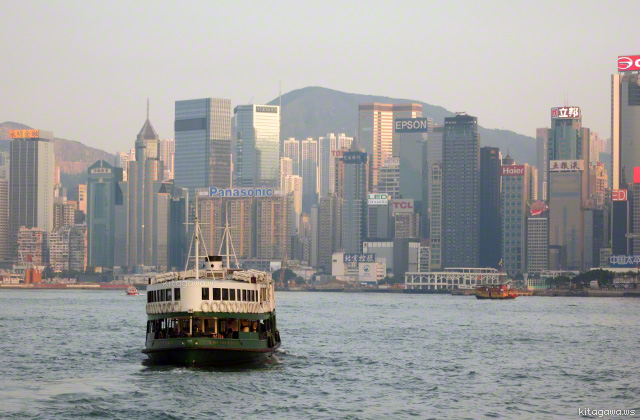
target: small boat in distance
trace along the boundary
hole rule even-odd
[[[517,296],[517,294],[510,284],[500,284],[496,285],[481,285],[476,287],[475,291],[475,295],[477,299],[515,299]]]
[[[126,290],[127,295],[131,296],[135,296],[139,295],[139,293],[137,289],[133,286],[129,286],[131,287],[128,287],[127,292]]]

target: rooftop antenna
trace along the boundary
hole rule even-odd
[[[233,255],[234,260],[237,268],[240,268],[237,258],[236,252],[231,237],[230,229],[228,221],[228,203],[225,203],[225,224],[224,228],[223,236],[218,253],[218,255],[226,257],[226,265],[227,269],[231,269],[230,263],[230,259],[231,255]],[[222,254],[223,245],[226,245],[226,253]],[[229,245],[233,253],[233,254],[230,254]]]
[[[147,98],[147,111],[146,115],[148,121],[149,118],[149,98]]]

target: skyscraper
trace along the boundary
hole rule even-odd
[[[359,105],[359,120],[358,139],[363,149],[369,156],[370,164],[371,177],[369,181],[371,190],[377,193],[378,178],[379,170],[386,159],[393,156],[393,144],[394,140],[393,121],[397,118],[414,118],[422,116],[422,105],[414,103],[404,104],[393,104],[370,103]]]
[[[189,188],[191,193],[197,188],[206,188],[213,186],[220,188],[228,188],[231,184],[230,168],[231,142],[231,102],[227,99],[207,98],[203,99],[175,101],[175,147],[174,168],[175,186],[181,188]]]
[[[301,175],[300,170],[301,161],[300,152],[300,142],[294,138],[291,138],[285,141],[284,140],[283,156],[291,159],[292,163],[292,175]]]
[[[174,179],[174,172],[175,166],[174,162],[175,158],[175,139],[164,139],[159,141],[159,159],[163,162],[164,172],[163,177],[163,181],[168,181]]]
[[[366,234],[367,223],[366,222],[367,200],[367,153],[361,148],[357,138],[352,144],[349,152],[345,152],[343,156],[344,168],[344,192],[342,212],[342,245],[345,252],[352,253],[361,253],[363,240]]]
[[[336,178],[336,164],[337,160],[341,158],[344,152],[349,150],[350,146],[353,141],[353,137],[348,137],[343,133],[339,133],[337,137],[332,134],[334,133],[330,133],[326,136],[331,138],[331,152],[329,164],[330,177],[329,180],[330,185],[329,189],[330,193],[335,194]],[[335,143],[333,142],[335,138]]]
[[[115,207],[117,202],[122,202],[121,191],[117,184],[122,181],[122,168],[113,167],[102,159],[89,167],[88,171],[87,188],[87,254],[88,264],[93,267],[114,267],[115,242]]]
[[[501,170],[502,180],[502,194],[501,199],[502,213],[502,252],[503,268],[509,273],[523,273],[526,268],[526,238],[527,218],[529,214],[528,207],[530,196],[530,168],[528,164],[518,165],[503,165]]]
[[[548,151],[549,133],[549,128],[538,128],[536,131],[536,142],[537,158],[536,163],[539,171],[538,178],[538,196],[540,200],[545,201],[547,200],[549,172],[549,167],[548,163],[549,157]]]
[[[5,178],[0,178],[0,262],[8,262],[10,258],[10,246],[9,239],[10,235],[9,222],[9,180]]]
[[[256,258],[281,259],[291,255],[291,232],[290,213],[292,206],[290,195],[276,194],[275,196],[256,198]]]
[[[22,226],[28,229],[37,227],[43,229],[45,237],[44,242],[46,248],[47,238],[53,226],[54,157],[53,133],[41,130],[12,130],[9,135],[13,139],[10,146],[10,180],[9,184],[10,210],[10,249],[13,260],[17,258],[17,242],[18,232]]]
[[[480,150],[481,157],[480,170],[480,228],[479,261],[480,267],[489,267],[498,268],[500,260],[502,256],[502,246],[501,203],[501,155],[499,149],[495,147],[482,147]]]
[[[309,137],[307,140],[302,141],[302,170],[301,168],[303,183],[303,212],[309,212],[313,205],[317,204],[318,200],[318,142]]]
[[[430,212],[430,265],[431,269],[442,269],[442,164],[438,162],[433,164],[430,168],[431,173],[430,178],[429,200]]]
[[[445,129],[443,145],[443,207],[442,255],[444,267],[477,267],[479,263],[479,227],[480,205],[480,164],[479,141],[477,126],[477,118],[463,113],[457,113],[455,117],[445,118]]]
[[[633,182],[633,169],[640,161],[640,113],[640,74],[624,72],[612,75],[611,82],[611,109],[612,113],[611,130],[611,150],[613,163],[612,174],[613,189],[625,189],[629,183]]]
[[[279,106],[255,105],[239,105],[234,110],[236,126],[237,144],[237,156],[238,162],[237,177],[239,185],[245,187],[263,186],[278,188],[280,180],[279,171],[280,143],[280,110]]]
[[[284,181],[286,177],[293,175],[293,163],[291,158],[287,157],[280,157],[280,190],[284,190]]]
[[[318,142],[318,191],[319,197],[324,197],[330,194],[331,166],[331,156],[332,146],[336,144],[336,139],[333,133],[329,133],[326,137],[319,137]]]

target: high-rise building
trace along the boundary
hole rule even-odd
[[[526,260],[527,218],[529,214],[528,207],[530,200],[530,168],[528,164],[514,165],[505,165],[501,167],[502,185],[501,203],[502,211],[502,251],[503,269],[510,273],[524,273],[527,266]]]
[[[393,158],[393,157],[385,160],[384,164],[380,167],[378,180],[377,191],[375,192],[382,194],[387,194],[390,199],[397,199],[401,197],[400,190],[401,190],[400,177],[400,164],[399,158]]]
[[[331,259],[335,246],[335,239],[333,234],[335,218],[335,196],[330,196],[326,197],[321,197],[318,204],[312,208],[311,215],[312,232],[311,247],[311,265],[327,272],[331,270]]]
[[[640,161],[640,113],[640,74],[636,73],[621,72],[611,76],[611,109],[612,113],[611,130],[611,150],[613,165],[611,176],[613,189],[625,189],[629,183],[633,182],[633,169]]]
[[[175,164],[174,166],[175,150],[175,139],[164,139],[159,141],[159,159],[163,162],[164,172],[163,177],[163,181],[168,181],[174,179],[174,172]]]
[[[443,208],[442,251],[443,267],[477,267],[479,263],[479,249],[480,183],[480,150],[477,122],[477,118],[459,112],[455,117],[445,118],[445,129],[443,145]]]
[[[87,241],[88,265],[94,267],[114,267],[114,261],[115,245],[114,241],[116,220],[115,211],[117,203],[122,203],[122,194],[118,184],[123,181],[123,169],[112,165],[101,159],[88,168],[87,195],[88,199],[87,214]]]
[[[399,197],[406,199],[413,199],[421,206],[426,197],[423,198],[423,190],[422,179],[426,164],[425,147],[425,143],[433,131],[433,120],[430,118],[395,118],[394,124],[393,157],[398,160],[399,172]]]
[[[301,176],[292,175],[285,178],[283,191],[287,194],[292,196],[292,200],[293,205],[291,213],[291,231],[294,235],[299,232],[300,215],[302,215],[303,195],[303,180]]]
[[[302,148],[302,166],[301,170],[303,182],[303,212],[309,212],[313,205],[317,204],[318,200],[318,142],[309,137],[308,139],[301,142]]]
[[[608,185],[608,175],[603,163],[601,162],[594,162],[589,165],[589,199],[593,200],[594,206],[604,206],[605,202],[605,195]]]
[[[236,126],[237,144],[237,157],[238,161],[237,177],[239,186],[247,187],[262,186],[278,188],[280,180],[279,169],[280,145],[280,106],[254,105],[239,105],[234,110]]]
[[[547,200],[549,172],[549,167],[548,163],[549,157],[548,151],[549,135],[549,128],[536,128],[536,142],[537,158],[536,163],[539,171],[538,178],[538,196],[540,200],[545,201]]]
[[[331,177],[331,157],[332,145],[336,143],[336,139],[332,132],[325,137],[319,137],[317,151],[318,169],[317,173],[318,193],[318,197],[325,197],[329,195],[331,191],[330,185]]]
[[[480,166],[480,231],[479,254],[479,263],[480,267],[487,267],[498,268],[500,260],[502,256],[502,240],[501,207],[501,155],[499,149],[494,147],[482,147],[480,150],[481,159]]]
[[[294,138],[290,138],[283,142],[283,156],[291,159],[292,165],[292,175],[301,175],[301,163],[300,142]]]
[[[412,212],[402,213],[398,212],[393,215],[394,223],[394,238],[420,238],[419,221],[419,213]]]
[[[431,207],[431,190],[432,168],[435,163],[442,165],[442,144],[444,133],[444,126],[433,125],[433,131],[428,134],[428,140],[424,145],[423,155],[424,165],[422,174],[423,200],[423,211],[421,221],[423,232],[423,237],[427,238],[431,237],[430,229],[431,225],[430,221]]]
[[[369,188],[373,191],[377,192],[378,177],[380,168],[386,159],[393,156],[393,146],[394,138],[393,123],[396,118],[414,118],[422,116],[422,105],[417,103],[399,104],[368,103],[359,105],[359,120],[358,139],[364,151],[368,154],[370,161],[370,170],[371,172]]]
[[[539,273],[549,269],[549,219],[547,213],[541,213],[536,215],[530,215],[527,219],[527,272],[532,273]]]
[[[10,259],[9,226],[9,180],[5,178],[0,177],[0,262],[8,262]]]
[[[18,261],[21,263],[32,263],[36,266],[41,266],[45,265],[45,252],[47,236],[45,229],[38,227],[34,227],[28,228],[23,226],[19,228],[17,235],[17,245]]]
[[[65,197],[54,197],[53,216],[53,231],[67,225],[73,225],[75,222],[75,216],[76,206],[74,201],[67,201]]]
[[[231,103],[229,99],[206,98],[204,99],[184,100],[175,102],[175,137],[174,180],[175,186],[181,188],[189,188],[191,195],[198,188],[207,188],[213,186],[220,188],[227,188],[231,186]]]
[[[23,227],[28,228],[41,228],[44,232],[45,237],[44,242],[46,249],[47,237],[53,226],[54,157],[53,133],[41,130],[12,130],[9,135],[12,139],[10,147],[10,180],[9,184],[10,210],[10,250],[12,260],[18,257],[16,245],[18,241],[18,231]]]
[[[256,200],[256,258],[278,259],[282,259],[291,255],[291,218],[290,214],[292,206],[292,199],[290,195],[278,194],[270,197],[263,197]]]
[[[589,152],[590,159],[590,163],[602,162],[600,158],[600,152],[607,152],[606,143],[606,139],[600,137],[599,132],[590,131],[590,139],[589,143],[590,147],[590,154]]]
[[[134,160],[135,159],[131,159],[131,155],[129,153],[123,152],[117,152],[116,155],[115,163],[115,167],[122,168],[123,170],[123,181],[127,181],[128,180],[127,173],[128,163],[130,160]]]
[[[188,228],[187,224],[189,212],[189,192],[188,188],[178,188],[174,187],[171,195],[170,212],[169,240],[168,251],[168,266],[174,270],[184,268],[187,257],[189,243]]]
[[[136,154],[136,161],[129,161],[128,174],[128,204],[129,208],[128,219],[128,266],[154,266],[154,260],[154,234],[154,198],[162,183],[163,171],[163,164],[159,157],[159,137],[152,125],[147,114],[147,119],[137,136],[135,144]]]
[[[366,240],[378,240],[382,239],[387,240],[392,238],[391,225],[390,223],[391,219],[391,208],[389,200],[375,199],[368,203],[367,227]]]
[[[342,246],[345,252],[352,253],[362,253],[362,243],[366,233],[367,187],[367,154],[360,146],[359,142],[356,138],[352,144],[349,152],[345,152],[342,159],[344,164],[344,194],[342,202]]]
[[[280,189],[284,191],[285,178],[293,175],[293,170],[292,159],[288,157],[280,157]]]
[[[584,234],[584,214],[582,205],[584,197],[583,193],[584,189],[582,184],[583,178],[582,167],[578,166],[573,169],[555,169],[555,162],[551,161],[549,203],[549,241],[550,247],[558,247],[561,257],[561,269],[578,270],[583,270]]]
[[[442,180],[442,163],[434,163],[431,167],[429,198],[430,214],[430,267],[433,270],[442,268]]]
[[[87,243],[86,239],[87,229],[87,225],[66,225],[54,230],[51,234],[50,243],[50,264],[53,272],[73,271],[82,273],[86,270],[87,264]]]
[[[331,140],[331,151],[329,163],[329,184],[330,182],[329,191],[330,193],[335,194],[336,178],[336,163],[342,156],[344,152],[349,150],[353,141],[353,137],[348,137],[343,133],[339,133],[336,137],[332,132],[327,135]]]

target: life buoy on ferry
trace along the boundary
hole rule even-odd
[[[209,310],[209,303],[207,302],[202,302],[201,306],[201,310],[204,312],[208,312]]]
[[[212,302],[214,303],[211,303],[211,311],[214,312],[218,312],[219,310],[218,304],[216,302]]]
[[[179,312],[180,310],[180,304],[179,302],[175,302],[173,306],[173,311],[175,312]]]
[[[225,303],[223,302],[221,302],[219,306],[219,311],[222,312],[227,312],[227,308]]]

